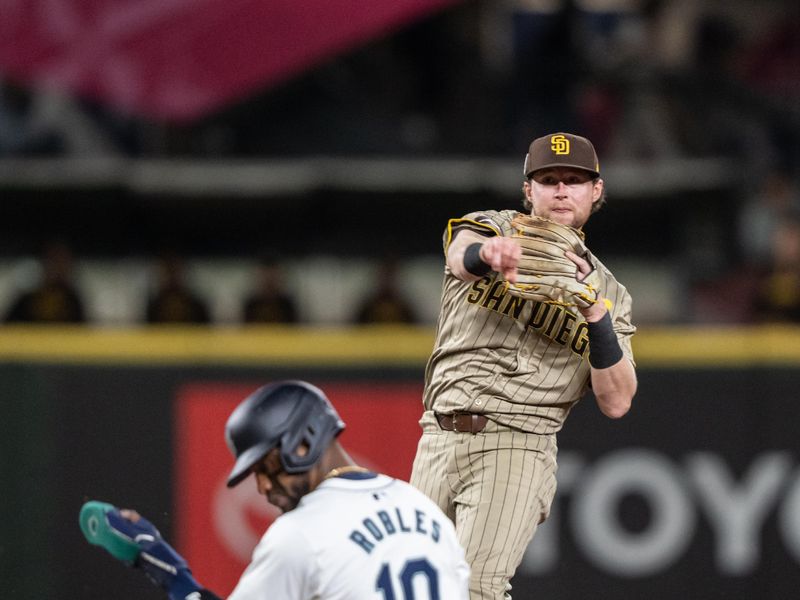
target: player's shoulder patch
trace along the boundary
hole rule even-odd
[[[456,234],[462,230],[468,230],[473,231],[483,236],[488,237],[503,235],[502,225],[497,217],[497,211],[481,211],[469,213],[459,218],[454,218],[449,220],[443,236],[443,244],[446,251]]]
[[[474,222],[491,228],[496,231],[500,229],[499,225],[496,220],[491,217],[491,216],[484,213],[480,213],[474,217]]]
[[[457,226],[459,225],[467,227],[471,225],[480,229],[489,229],[495,235],[500,235],[502,231],[502,224],[504,220],[502,212],[492,210],[485,210],[468,213],[459,219],[451,219],[450,222]]]
[[[512,210],[495,211],[494,209],[469,213],[459,218],[450,219],[443,237],[445,252],[457,233],[463,229],[467,229],[486,237],[503,236],[512,235],[511,221],[519,212]]]

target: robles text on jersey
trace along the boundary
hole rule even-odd
[[[349,539],[358,545],[368,554],[375,548],[376,544],[389,537],[400,534],[417,534],[429,536],[435,542],[439,542],[441,525],[434,519],[430,517],[423,511],[415,508],[412,514],[409,510],[405,515],[398,506],[392,510],[377,510],[374,515],[362,519],[363,529],[355,529],[349,535]]]

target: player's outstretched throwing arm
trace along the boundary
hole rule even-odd
[[[155,526],[133,510],[119,509],[105,502],[89,501],[82,506],[79,518],[80,527],[89,542],[102,547],[115,557],[130,566],[141,569],[152,581],[166,591],[171,600],[221,600],[218,596],[202,587],[194,578],[185,560],[163,539]]]
[[[461,230],[452,240],[447,250],[447,264],[455,276],[465,281],[474,281],[492,271],[500,273],[507,283],[509,293],[530,300],[577,308],[587,322],[590,347],[591,383],[600,411],[612,418],[619,418],[628,412],[637,387],[636,374],[632,363],[624,356],[613,328],[608,302],[603,298],[599,273],[592,263],[581,232],[575,228],[543,218],[518,214],[512,221],[513,235],[487,237],[471,230]]]

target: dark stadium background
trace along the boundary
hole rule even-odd
[[[363,404],[365,414],[380,405],[382,391],[419,387],[432,341],[442,267],[441,238],[447,219],[478,209],[519,207],[522,161],[531,138],[561,129],[587,135],[597,145],[610,202],[587,226],[588,244],[631,290],[638,333],[634,339],[640,387],[631,413],[619,422],[602,418],[589,396],[577,405],[560,436],[560,489],[551,520],[538,534],[513,582],[515,598],[781,599],[792,597],[800,582],[800,485],[797,437],[800,337],[797,319],[765,317],[754,303],[760,220],[771,205],[769,181],[784,182],[787,219],[800,212],[799,11],[790,1],[588,0],[541,1],[423,0],[297,2],[278,19],[275,0],[254,5],[243,0],[98,2],[8,0],[0,11],[0,317],[37,273],[38,252],[53,239],[69,244],[89,317],[86,325],[0,325],[0,583],[9,598],[160,598],[151,584],[84,541],[76,519],[82,502],[94,498],[137,507],[177,543],[186,538],[180,520],[194,499],[182,483],[180,400],[188,385],[243,387],[286,376],[376,390]],[[145,326],[143,301],[154,285],[153,264],[165,249],[181,254],[198,289],[208,294],[213,322],[203,326]],[[300,324],[244,326],[238,310],[252,265],[264,254],[281,259],[300,310]],[[399,285],[420,316],[414,325],[354,325],[352,304],[375,283],[370,270],[388,257],[400,262]],[[199,557],[220,540],[209,515],[204,547],[178,548]],[[348,432],[367,444],[371,430]],[[403,448],[416,444],[413,422]]]

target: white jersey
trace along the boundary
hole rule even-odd
[[[266,532],[254,551],[252,560],[228,600],[468,600],[469,569],[452,523],[430,499],[407,483],[384,475],[360,475],[359,479],[348,475],[327,479],[312,492],[303,497],[295,509],[279,517]]]

